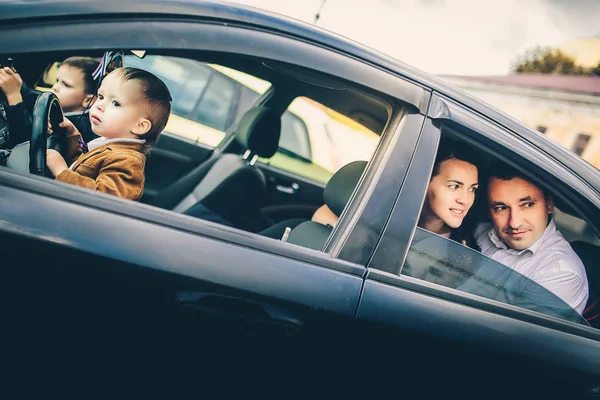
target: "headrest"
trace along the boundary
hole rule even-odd
[[[326,186],[324,193],[324,199],[325,203],[335,215],[340,216],[358,182],[367,164],[367,161],[355,161],[346,165],[340,169],[331,177]]]
[[[267,107],[254,107],[247,112],[240,121],[236,130],[236,139],[242,146],[260,157],[269,158],[273,156],[278,148],[281,129],[281,117],[277,112]]]

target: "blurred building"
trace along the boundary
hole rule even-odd
[[[600,77],[532,74],[519,74],[504,76],[444,76],[443,78],[467,92],[500,109],[578,154],[595,166],[600,169]],[[580,38],[569,41],[560,47],[561,51],[575,60],[576,64],[588,68],[600,65],[600,36],[589,38]]]
[[[496,107],[542,133],[578,154],[595,166],[600,169],[600,77],[530,74],[502,76],[443,76],[442,78],[478,98]]]

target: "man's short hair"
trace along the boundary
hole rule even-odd
[[[97,68],[99,63],[96,59],[88,57],[76,57],[70,57],[64,60],[61,64],[61,66],[63,65],[78,69],[83,72],[84,78],[84,89],[86,94],[95,94],[97,84],[92,75]]]
[[[493,178],[495,178],[506,181],[511,180],[515,178],[519,178],[526,181],[540,189],[547,200],[549,192],[542,186],[533,181],[530,177],[513,167],[503,162],[499,161],[495,161],[488,167],[487,172],[487,179],[488,183]]]
[[[124,82],[134,80],[140,82],[141,93],[144,101],[148,103],[147,114],[152,126],[148,132],[140,137],[146,139],[146,147],[149,148],[154,144],[165,127],[170,116],[172,99],[168,88],[162,80],[150,72],[141,69],[130,67],[121,67],[110,73],[118,74],[116,76]]]

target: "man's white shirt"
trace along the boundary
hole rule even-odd
[[[588,299],[589,293],[587,277],[583,264],[568,242],[557,229],[553,219],[552,219],[539,239],[526,250],[516,250],[508,247],[497,235],[491,223],[483,223],[477,226],[474,234],[478,245],[481,249],[482,254],[510,268],[540,285],[564,301],[571,307],[581,314],[584,310]]]

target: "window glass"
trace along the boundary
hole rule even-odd
[[[306,97],[298,97],[290,105],[282,117],[282,129],[278,152],[270,159],[261,161],[284,170],[325,184],[339,168],[353,161],[360,160],[369,160],[374,152],[379,139],[379,135],[353,120],[334,110]]]
[[[555,206],[553,217],[558,229],[568,242],[578,241],[582,241],[594,244],[600,246],[600,242],[591,225],[584,220],[575,216],[562,211],[557,207]]]
[[[487,298],[582,324],[589,325],[586,320],[559,298],[541,286],[511,269],[475,251],[452,240],[437,235],[423,229],[417,228],[405,263],[400,274],[409,276]]]
[[[46,91],[52,88],[52,87],[57,81],[57,74],[61,63],[57,61],[50,64],[46,69],[35,85],[35,89],[41,91]]]
[[[281,122],[281,135],[279,143],[279,148],[292,152],[309,161],[312,159],[308,129],[302,119],[288,111],[287,111],[282,115]]]
[[[207,89],[205,90],[195,111],[192,117],[193,120],[218,130],[225,131],[229,125],[232,107],[235,103],[236,82],[215,72],[211,79]]]
[[[232,124],[238,120],[247,110],[251,108],[261,95],[270,87],[270,83],[239,71],[216,64],[211,64],[189,59],[173,57],[149,55],[141,59],[133,55],[125,55],[123,65],[145,69],[159,76],[169,88],[173,98],[172,112],[164,132],[187,138],[199,143],[213,147],[219,144]]]

